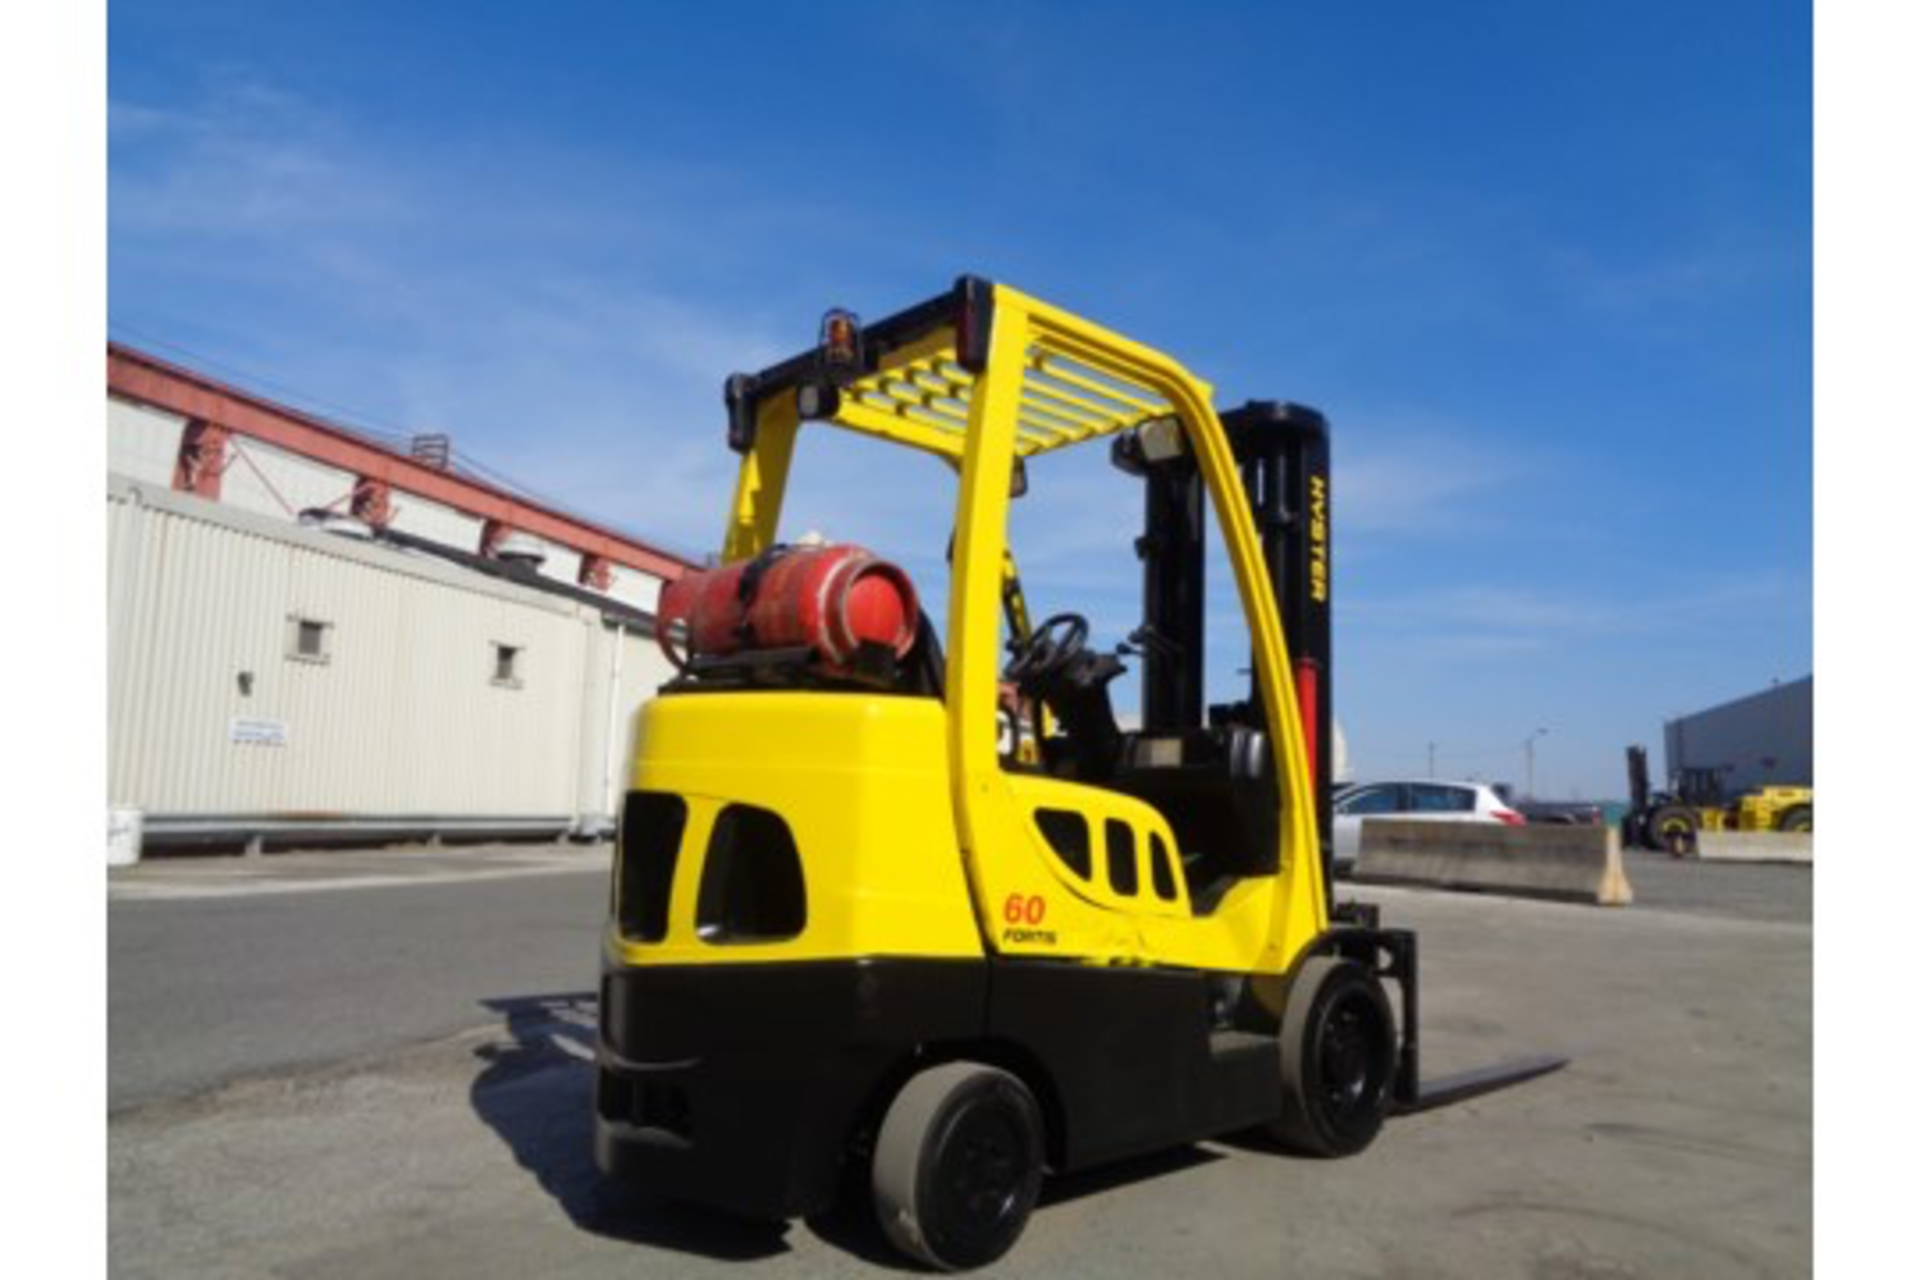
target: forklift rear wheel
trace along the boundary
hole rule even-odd
[[[1038,1196],[1044,1162],[1043,1125],[1038,1105],[1022,1081],[1006,1072],[974,1062],[956,1062],[930,1068],[911,1079],[892,1103],[882,1124],[873,1158],[873,1200],[880,1225],[892,1244],[910,1257],[946,1272],[986,1265],[1003,1255],[1020,1236]]]
[[[1788,810],[1779,821],[1779,829],[1784,832],[1800,832],[1811,833],[1813,829],[1813,813],[1810,807],[1798,806]]]
[[[1367,1147],[1376,1137],[1390,1109],[1396,1058],[1396,1036],[1392,1008],[1377,976],[1355,962],[1318,955],[1304,962],[1290,992],[1282,1020],[1281,1061],[1285,1111],[1271,1132],[1287,1147],[1305,1154],[1326,1157],[1352,1156]]]

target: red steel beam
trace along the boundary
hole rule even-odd
[[[357,476],[360,483],[373,482],[527,532],[580,552],[673,582],[693,566],[678,557],[536,504],[479,481],[453,475],[382,448],[320,418],[287,408],[136,350],[112,343],[107,347],[109,392],[327,463]]]

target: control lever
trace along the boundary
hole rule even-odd
[[[1183,654],[1184,646],[1161,633],[1150,624],[1144,623],[1126,636],[1125,642],[1117,646],[1116,652],[1123,656],[1142,656],[1153,655],[1168,658],[1177,658]]]

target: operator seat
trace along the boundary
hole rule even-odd
[[[1151,804],[1169,821],[1180,850],[1194,912],[1209,914],[1235,882],[1246,877],[1272,874],[1277,870],[1278,792],[1269,739],[1263,729],[1240,723],[1227,723],[1167,736],[1129,734],[1122,762],[1111,784],[1115,789]]]

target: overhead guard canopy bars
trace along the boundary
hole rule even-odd
[[[855,365],[847,370],[833,368],[816,348],[755,375],[737,374],[728,381],[729,442],[736,451],[746,453],[758,441],[763,411],[776,399],[792,393],[797,417],[829,422],[959,462],[963,456],[977,378],[985,369],[985,350],[991,330],[995,286],[971,275],[960,279],[953,290],[866,328]],[[1025,352],[1013,453],[1022,458],[1119,432],[1175,413],[1169,399],[1099,339],[1126,342],[1076,318],[1071,325],[1048,325],[1044,308],[1030,314],[1031,339]]]

